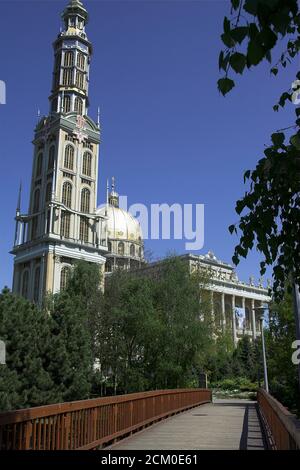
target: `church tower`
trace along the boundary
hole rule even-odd
[[[97,201],[98,159],[100,136],[100,123],[92,120],[88,115],[88,106],[89,70],[92,46],[87,37],[85,29],[88,19],[88,13],[80,0],[71,0],[61,15],[65,26],[54,42],[54,66],[49,115],[41,118],[36,127],[33,143],[34,149],[29,207],[27,215],[20,211],[21,194],[16,212],[16,230],[13,250],[14,264],[13,291],[37,303],[41,302],[44,294],[48,292],[55,293],[64,287],[71,267],[75,260],[83,260],[99,264],[103,269],[107,250],[106,217],[96,212]]]

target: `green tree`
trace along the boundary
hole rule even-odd
[[[13,295],[8,289],[4,289],[0,295],[0,338],[5,342],[7,354],[6,365],[0,366],[0,410],[6,410],[40,405],[55,402],[60,399],[59,391],[52,379],[51,374],[48,369],[49,362],[50,340],[51,340],[49,319],[48,315],[23,298]]]
[[[99,311],[102,299],[101,286],[101,278],[99,266],[85,262],[78,262],[71,273],[65,290],[54,296],[49,305],[51,305],[52,331],[53,340],[60,346],[59,353],[57,357],[56,364],[52,364],[52,372],[56,382],[61,385],[63,400],[67,401],[88,398],[92,389],[93,369],[97,355]]]
[[[154,301],[155,307],[159,313],[163,328],[160,343],[157,352],[157,363],[155,381],[156,387],[168,388],[184,386],[193,378],[193,371],[199,371],[199,352],[204,350],[210,340],[210,323],[208,319],[207,302],[201,300],[201,292],[207,284],[207,274],[201,270],[190,273],[188,264],[178,257],[174,256],[166,259],[160,266],[160,271],[154,287]]]
[[[273,265],[274,291],[278,297],[283,297],[285,290],[285,283],[288,278],[300,285],[300,200],[299,196],[300,184],[300,159],[299,155],[300,145],[300,108],[295,108],[295,122],[283,130],[274,132],[271,137],[271,145],[264,150],[264,154],[253,171],[247,170],[244,175],[244,181],[249,180],[250,186],[243,198],[236,202],[236,211],[240,218],[238,224],[229,226],[230,233],[240,231],[240,239],[232,259],[236,265],[241,257],[245,257],[255,244],[265,258],[261,263],[261,275],[265,273],[266,265]],[[279,41],[284,40],[284,48],[278,61],[271,66],[271,73],[276,76],[280,67],[284,68],[299,54],[300,44],[300,14],[297,0],[231,0],[231,17],[224,17],[222,40],[225,47],[219,57],[219,67],[225,74],[218,82],[218,88],[224,96],[236,85],[230,77],[230,73],[243,74],[245,70],[256,66],[264,60],[272,63],[272,52],[276,52]],[[298,95],[299,84],[295,84],[280,96],[279,103],[274,105],[275,112]],[[300,79],[300,71],[295,78]]]
[[[300,402],[297,375],[297,367],[292,363],[291,358],[293,351],[291,347],[295,337],[295,322],[292,305],[292,295],[287,291],[284,298],[281,302],[272,302],[270,307],[269,328],[266,339],[266,348],[268,355],[268,369],[271,393],[275,396],[288,407],[300,410]]]
[[[153,304],[153,284],[150,278],[133,277],[124,272],[115,272],[109,280],[105,294],[105,308],[103,314],[103,338],[102,361],[106,370],[111,369],[116,390],[117,385],[125,392],[144,390],[148,388],[150,379],[149,370],[153,347],[160,332],[161,327],[158,316]]]

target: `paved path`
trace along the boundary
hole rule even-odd
[[[245,400],[219,400],[215,399],[213,404],[206,404],[190,410],[160,422],[115,444],[109,448],[116,450],[186,450],[234,449],[265,450],[265,444],[256,408],[256,402]]]

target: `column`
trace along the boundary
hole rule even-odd
[[[24,228],[23,223],[22,221],[20,224],[19,232],[19,236],[18,245],[21,245],[23,240],[23,232]]]
[[[256,324],[255,307],[255,303],[254,299],[251,299],[251,310],[252,328],[252,335],[254,341],[256,338]]]
[[[234,346],[238,345],[237,344],[236,324],[235,306],[235,295],[233,295],[232,298],[232,312],[233,330],[233,336]]]
[[[221,293],[221,307],[222,321],[222,325],[224,331],[226,327],[226,323],[225,308],[225,294],[223,293]]]

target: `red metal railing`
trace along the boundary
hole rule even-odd
[[[178,412],[212,401],[212,394],[210,390],[204,389],[179,389],[173,390],[154,391],[66,403],[57,404],[8,412],[0,414],[0,450],[28,450],[93,449],[126,435],[147,425]]]
[[[267,433],[271,441],[271,448],[278,450],[289,450],[296,449],[300,450],[300,421],[272,396],[262,389],[259,389],[257,395],[257,399],[262,418],[266,428]]]

